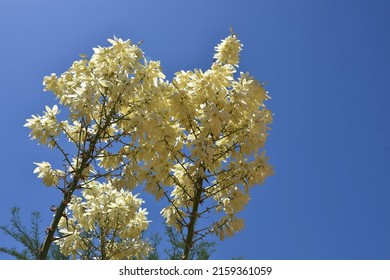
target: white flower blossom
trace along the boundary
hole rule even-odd
[[[214,61],[208,70],[177,71],[171,81],[167,81],[159,61],[146,60],[139,45],[116,37],[108,40],[110,46],[94,48],[91,58],[83,56],[72,64],[69,69],[60,75],[52,74],[44,78],[44,91],[52,91],[68,115],[64,122],[56,119],[60,112],[57,105],[47,107],[42,116],[33,114],[24,125],[30,129],[30,137],[51,148],[56,147],[64,157],[65,171],[53,169],[48,162],[37,163],[38,167],[34,170],[47,186],[57,186],[62,178],[69,188],[62,191],[68,195],[65,202],[71,197],[66,214],[59,223],[62,238],[57,240],[63,254],[87,258],[87,243],[101,249],[101,254],[94,257],[99,259],[144,258],[150,250],[149,244],[141,238],[149,223],[146,210],[141,208],[143,201],[128,191],[140,186],[158,200],[163,198],[167,204],[160,213],[165,219],[167,225],[174,227],[185,235],[191,230],[195,241],[210,232],[223,239],[244,228],[244,221],[236,217],[249,201],[251,188],[264,182],[274,172],[264,152],[264,148],[272,120],[272,113],[264,103],[270,98],[262,84],[248,73],[237,73],[242,45],[236,34],[231,34],[215,47]],[[210,217],[211,222],[200,231],[196,228],[198,219]],[[61,146],[62,135],[69,143]],[[78,189],[82,189],[81,197],[77,197]]]
[[[95,181],[86,185],[82,192],[82,198],[74,197],[68,205],[65,217],[61,219],[59,226],[59,230],[62,236],[56,242],[59,246],[62,254],[76,256],[83,258],[87,257],[88,250],[92,245],[99,249],[98,259],[144,259],[149,253],[151,248],[147,241],[142,240],[142,234],[147,228],[150,221],[146,219],[148,212],[140,206],[145,202],[128,191],[122,190],[118,191],[110,184],[103,184]]]
[[[61,130],[61,125],[58,121],[56,116],[60,113],[57,105],[54,105],[53,108],[46,106],[46,111],[44,111],[44,115],[40,116],[32,115],[32,118],[28,119],[24,126],[29,128],[31,130],[30,135],[32,140],[38,139],[41,144],[45,144],[52,148],[54,147],[54,138],[60,134]]]
[[[43,182],[46,186],[58,186],[59,180],[64,177],[65,173],[64,171],[56,169],[52,169],[50,163],[44,161],[40,163],[33,163],[39,167],[35,168],[33,173],[38,173],[38,178],[42,178]]]
[[[219,44],[215,47],[216,53],[214,56],[215,59],[223,64],[230,64],[236,66],[238,66],[239,62],[239,54],[242,48],[242,45],[239,40],[238,40],[236,35],[232,34],[226,38]]]

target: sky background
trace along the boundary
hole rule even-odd
[[[269,82],[266,88],[272,98],[266,104],[275,114],[266,149],[276,173],[265,184],[252,189],[252,199],[241,215],[246,221],[246,227],[234,237],[218,244],[212,259],[230,259],[238,256],[247,259],[390,259],[390,31],[390,2],[375,0],[333,1],[307,0],[177,1],[141,1],[99,0],[91,1],[59,0],[43,1],[0,0],[0,38],[1,127],[0,138],[1,156],[0,167],[1,185],[0,208],[0,225],[8,224],[10,207],[21,206],[24,221],[28,222],[31,211],[38,210],[42,213],[45,228],[51,222],[50,206],[60,202],[60,192],[45,187],[33,172],[33,162],[58,161],[59,153],[38,145],[28,137],[29,130],[22,125],[33,114],[40,114],[46,105],[53,106],[55,101],[51,93],[43,92],[42,80],[45,75],[65,72],[81,53],[92,54],[92,47],[110,45],[105,39],[115,36],[135,42],[144,40],[142,47],[147,56],[160,61],[164,72],[170,79],[176,71],[210,67],[215,45],[228,35],[231,25],[244,45],[239,71],[249,71],[257,80]],[[144,204],[149,210],[151,219],[155,221],[150,231],[161,231],[158,215],[159,210],[151,199]],[[14,246],[12,239],[0,233],[0,246]],[[11,258],[0,253],[0,259]]]

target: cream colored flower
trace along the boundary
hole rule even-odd
[[[32,115],[32,118],[28,119],[24,126],[29,128],[31,130],[30,135],[32,140],[38,139],[41,144],[45,144],[52,148],[55,146],[54,139],[60,134],[61,130],[61,123],[59,123],[56,116],[60,113],[57,105],[54,105],[53,108],[46,106],[46,111],[42,112],[45,114],[42,116],[38,116]]]
[[[58,186],[59,180],[63,178],[65,174],[64,171],[56,169],[52,169],[50,163],[44,161],[40,163],[33,163],[39,167],[35,168],[33,173],[38,173],[38,178],[42,178],[45,185],[49,187],[50,186]]]
[[[223,64],[228,64],[236,66],[238,66],[239,62],[239,56],[240,52],[242,49],[242,45],[235,35],[231,35],[226,38],[219,44],[215,47],[216,55],[215,53],[214,58],[218,61]]]
[[[46,185],[57,185],[66,174],[68,182],[75,178],[76,173],[82,172],[79,188],[83,189],[80,198],[73,197],[67,209],[68,220],[61,219],[60,229],[64,237],[56,241],[65,255],[86,256],[86,244],[92,244],[106,253],[96,258],[142,258],[150,250],[148,243],[141,238],[149,223],[146,210],[141,208],[143,201],[129,192],[139,185],[157,199],[167,198],[167,205],[160,212],[168,225],[185,232],[190,219],[208,216],[213,221],[203,230],[205,234],[211,232],[223,239],[242,229],[244,222],[236,216],[249,201],[251,188],[264,182],[274,172],[263,152],[272,118],[272,113],[265,105],[265,101],[270,98],[261,83],[247,73],[235,73],[240,61],[242,45],[236,34],[231,34],[215,47],[215,61],[208,70],[178,71],[170,82],[166,80],[159,61],[146,60],[140,47],[130,41],[117,38],[109,39],[110,46],[94,48],[90,60],[85,56],[73,63],[69,69],[59,76],[52,74],[44,78],[45,91],[52,91],[69,114],[66,121],[58,121],[59,106],[47,107],[42,116],[34,115],[24,125],[30,129],[30,137],[50,147],[57,147],[66,158],[67,172],[52,169],[49,163],[43,162],[34,170]],[[76,153],[68,155],[68,150],[59,145],[62,133],[70,143],[65,146]]]
[[[148,212],[140,206],[145,202],[136,195],[124,190],[117,190],[109,183],[104,184],[94,181],[85,185],[80,198],[73,197],[67,208],[66,220],[63,217],[59,225],[59,230],[63,237],[55,241],[60,247],[61,252],[66,255],[77,255],[81,258],[85,257],[90,247],[101,248],[96,257],[99,259],[143,259],[148,255],[151,249],[148,243],[142,239],[142,234],[148,227],[150,221],[147,218]]]

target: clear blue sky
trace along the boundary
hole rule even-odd
[[[50,205],[59,203],[59,191],[45,188],[32,172],[36,161],[58,161],[58,153],[39,146],[28,138],[28,130],[22,126],[31,114],[41,113],[45,105],[55,105],[53,95],[42,92],[42,78],[53,72],[59,74],[67,69],[80,53],[90,53],[96,45],[108,45],[106,39],[115,36],[137,42],[144,39],[143,49],[152,59],[161,60],[164,71],[169,78],[177,71],[198,68],[207,69],[212,62],[213,47],[228,34],[231,25],[244,45],[240,70],[249,72],[261,81],[267,81],[271,99],[267,104],[276,113],[266,148],[276,172],[264,185],[253,189],[252,199],[242,214],[246,221],[246,228],[235,237],[219,244],[212,259],[228,259],[241,256],[247,259],[390,259],[390,31],[390,2],[377,0],[355,1],[288,0],[196,1],[141,1],[97,0],[93,1],[1,0],[0,5],[0,32],[1,132],[0,143],[1,151],[0,172],[1,176],[0,225],[8,224],[10,207],[19,205],[27,223],[31,210],[37,210],[42,213],[45,225],[51,221]],[[12,240],[0,234],[0,246],[13,245]],[[151,219],[157,220],[157,206],[144,205],[150,207]],[[157,231],[160,225],[156,223],[150,228]]]

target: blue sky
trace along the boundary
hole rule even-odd
[[[98,0],[92,1],[2,0],[0,4],[0,59],[1,105],[0,116],[2,121],[0,143],[2,154],[0,165],[2,195],[0,197],[0,225],[8,224],[10,207],[19,206],[27,223],[30,211],[37,210],[42,213],[45,225],[51,223],[50,205],[59,203],[60,197],[58,191],[45,188],[32,172],[34,168],[33,162],[58,160],[58,154],[29,140],[28,130],[22,126],[31,114],[41,113],[45,105],[54,105],[55,101],[51,93],[43,93],[42,80],[45,75],[64,72],[81,53],[90,54],[96,45],[108,46],[106,39],[115,36],[137,42],[144,39],[142,48],[150,58],[161,61],[164,73],[170,78],[177,70],[206,69],[211,65],[214,46],[228,34],[231,25],[244,45],[239,71],[248,71],[259,80],[268,82],[267,88],[272,98],[266,105],[276,114],[266,149],[276,173],[264,185],[252,189],[252,199],[241,215],[246,221],[245,229],[232,238],[218,244],[212,259],[228,259],[241,256],[247,259],[390,259],[390,52],[390,5],[388,1],[373,0],[359,1],[282,0],[202,1],[142,1]],[[158,208],[148,199],[151,219],[158,220]],[[11,239],[0,234],[0,246],[14,245]],[[160,224],[156,222],[150,229],[158,232]],[[0,259],[7,259],[6,255],[0,254]]]

